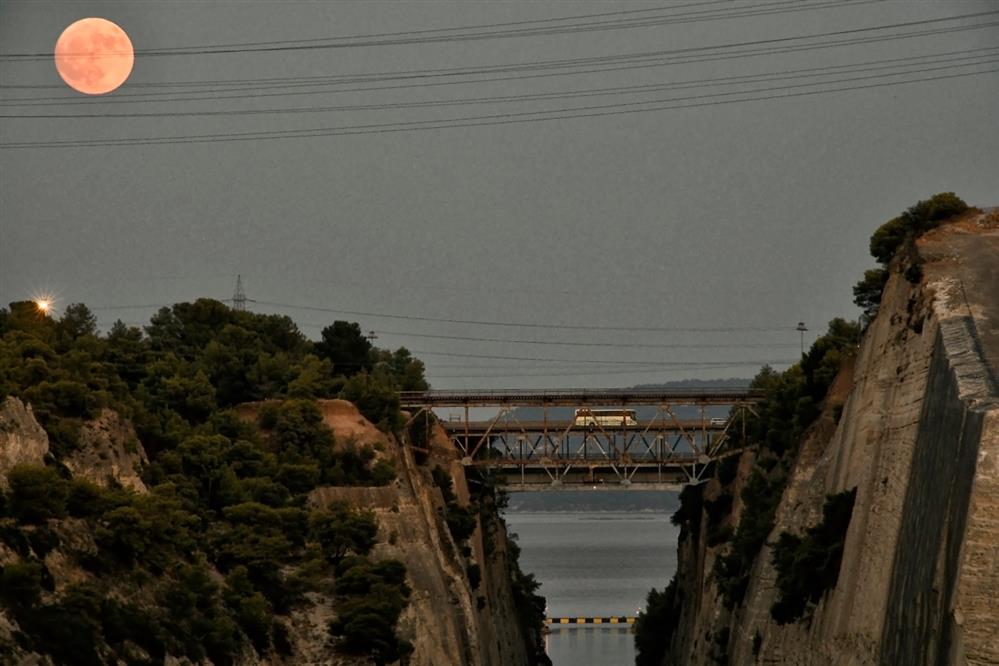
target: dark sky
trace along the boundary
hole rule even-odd
[[[336,317],[359,321],[385,347],[407,346],[425,360],[435,387],[612,386],[694,377],[751,376],[762,361],[781,365],[797,357],[797,321],[808,323],[807,343],[834,316],[856,317],[850,287],[872,263],[866,247],[872,229],[921,198],[950,189],[977,206],[999,204],[999,12],[939,22],[935,19],[999,11],[999,2],[823,0],[644,3],[622,2],[184,2],[175,0],[107,2],[0,1],[0,236],[0,303],[53,292],[61,305],[82,301],[92,306],[102,322],[146,322],[156,306],[203,296],[229,298],[240,273],[253,310],[289,314],[312,337]],[[130,81],[107,98],[85,99],[63,86],[49,58],[11,59],[12,54],[50,52],[63,27],[83,16],[103,16],[123,26],[140,52]],[[56,146],[52,142],[183,137],[374,125],[379,133],[267,140]],[[322,309],[423,317],[431,321],[328,312]],[[518,322],[529,326],[476,325],[445,320]],[[176,114],[279,109],[283,113]],[[547,61],[594,58],[557,68]],[[182,46],[200,53],[154,55]],[[373,74],[351,82],[329,78]],[[346,41],[341,37],[401,33]]]

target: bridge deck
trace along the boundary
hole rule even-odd
[[[441,407],[463,407],[464,419],[440,421],[450,441],[462,454],[462,465],[492,469],[506,478],[506,487],[620,487],[641,484],[660,486],[699,481],[714,461],[734,453],[745,444],[744,419],[760,396],[749,389],[715,389],[693,388],[662,390],[607,389],[426,391],[402,393],[402,406],[413,411],[407,426],[422,414]],[[577,424],[577,417],[560,412],[556,418],[547,412],[550,407],[592,408],[597,407],[654,407],[656,413],[630,425]],[[491,420],[475,421],[469,419],[471,407],[493,407],[498,413]],[[517,407],[543,408],[545,416],[541,421],[535,410],[530,420],[517,420]],[[728,418],[707,417],[709,405],[730,406]],[[674,407],[695,404],[700,412],[699,418],[689,418],[689,408],[680,420]],[[430,420],[425,418],[426,438],[430,438]]]
[[[681,430],[690,431],[698,431],[703,430],[720,431],[725,429],[725,421],[713,423],[709,420],[679,420],[657,419],[629,425],[576,425],[573,420],[523,421],[471,421],[466,424],[463,420],[459,421],[439,421],[445,430],[456,435],[482,435],[488,432],[498,433],[515,431],[532,432],[583,432],[602,431],[609,433],[627,432],[631,433],[648,431],[655,432],[666,430],[673,431]]]

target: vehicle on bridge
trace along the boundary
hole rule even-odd
[[[597,426],[615,427],[626,426],[634,426],[638,425],[635,409],[598,409],[582,408],[575,410],[573,425],[578,427]]]

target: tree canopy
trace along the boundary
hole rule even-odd
[[[379,535],[375,515],[344,504],[306,508],[312,490],[325,485],[385,485],[396,477],[393,463],[370,446],[336,441],[314,399],[348,397],[373,421],[388,430],[400,427],[398,387],[426,386],[422,364],[406,350],[375,350],[356,324],[335,322],[318,342],[309,341],[288,317],[236,311],[208,298],[160,309],[144,329],[116,322],[106,334],[99,332],[94,314],[82,304],[72,304],[57,318],[26,301],[0,310],[0,396],[17,396],[30,403],[50,438],[51,459],[47,465],[15,467],[9,474],[10,489],[0,494],[0,539],[19,559],[0,569],[0,598],[21,627],[23,647],[51,655],[58,663],[102,664],[101,642],[122,662],[137,663],[133,651],[138,645],[154,663],[169,655],[227,665],[251,645],[260,655],[290,649],[282,617],[303,600],[306,592],[320,589],[346,559],[373,581],[363,590],[334,592],[344,621],[332,632],[345,651],[369,654],[382,661],[407,653],[407,643],[396,638],[394,626],[409,596],[402,564],[370,562],[367,558]],[[149,494],[138,494],[113,485],[105,489],[71,477],[61,461],[78,447],[81,427],[109,407],[131,421],[150,459],[141,473]],[[44,556],[57,547],[88,574],[88,582],[56,592]],[[71,519],[87,524],[94,548],[79,550],[61,540],[58,524]],[[236,411],[235,406],[260,401],[255,410]]]
[[[967,212],[970,208],[962,199],[952,192],[942,192],[920,201],[879,227],[872,235],[869,246],[871,255],[880,263],[881,267],[865,271],[863,279],[854,287],[854,301],[863,311],[868,321],[876,314],[884,287],[888,279],[888,266],[896,256],[905,251],[909,262],[916,262],[915,241],[919,236],[946,221]],[[917,270],[908,272],[906,277],[915,282],[921,273]]]

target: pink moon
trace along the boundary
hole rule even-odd
[[[91,17],[78,20],[67,27],[58,38],[55,48],[55,66],[60,76],[71,88],[89,95],[105,94],[116,89],[126,81],[131,72],[134,61],[134,53],[132,43],[125,31],[113,22],[100,18]]]

